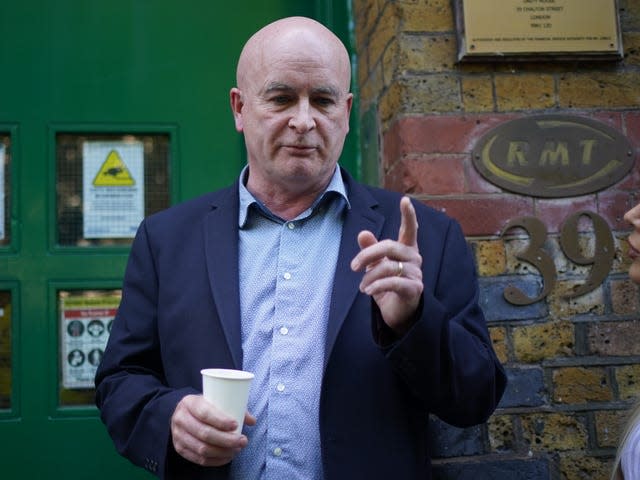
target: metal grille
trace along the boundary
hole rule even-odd
[[[57,239],[58,246],[92,246],[129,245],[135,233],[135,227],[143,217],[168,207],[170,202],[169,181],[170,143],[168,134],[90,134],[58,133],[56,137]],[[144,182],[131,173],[132,169],[119,155],[117,146],[109,150],[112,145],[120,145],[124,151],[133,146],[139,150],[142,159],[137,169]],[[139,210],[128,204],[133,201],[140,203]],[[104,152],[109,152],[98,158],[98,164],[92,158]],[[138,211],[138,217],[131,217],[132,210]],[[93,179],[93,186],[87,182],[87,178]],[[138,182],[135,187],[131,187],[134,181]],[[95,194],[87,190],[98,191]]]

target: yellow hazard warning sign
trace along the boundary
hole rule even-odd
[[[135,185],[135,180],[131,175],[125,164],[116,150],[111,150],[102,164],[98,172],[93,181],[93,186],[98,187],[131,186]]]

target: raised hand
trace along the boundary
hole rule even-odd
[[[400,201],[401,223],[397,240],[386,240],[378,241],[370,231],[359,232],[357,240],[361,250],[354,258],[351,263],[352,270],[357,271],[366,270],[360,285],[361,292],[372,296],[380,309],[384,321],[397,335],[402,335],[409,329],[423,291],[422,272],[422,258],[417,247],[417,236],[418,224],[414,208],[409,198],[405,196]]]

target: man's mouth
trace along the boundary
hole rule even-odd
[[[300,149],[314,149],[315,147],[314,145],[300,144],[284,144],[283,146],[287,148]]]
[[[287,144],[286,144],[282,147],[292,153],[307,154],[316,150],[316,147],[312,145]]]

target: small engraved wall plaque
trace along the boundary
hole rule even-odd
[[[616,0],[455,0],[458,37],[458,61],[532,60],[550,61],[584,59],[621,59],[623,53]]]

